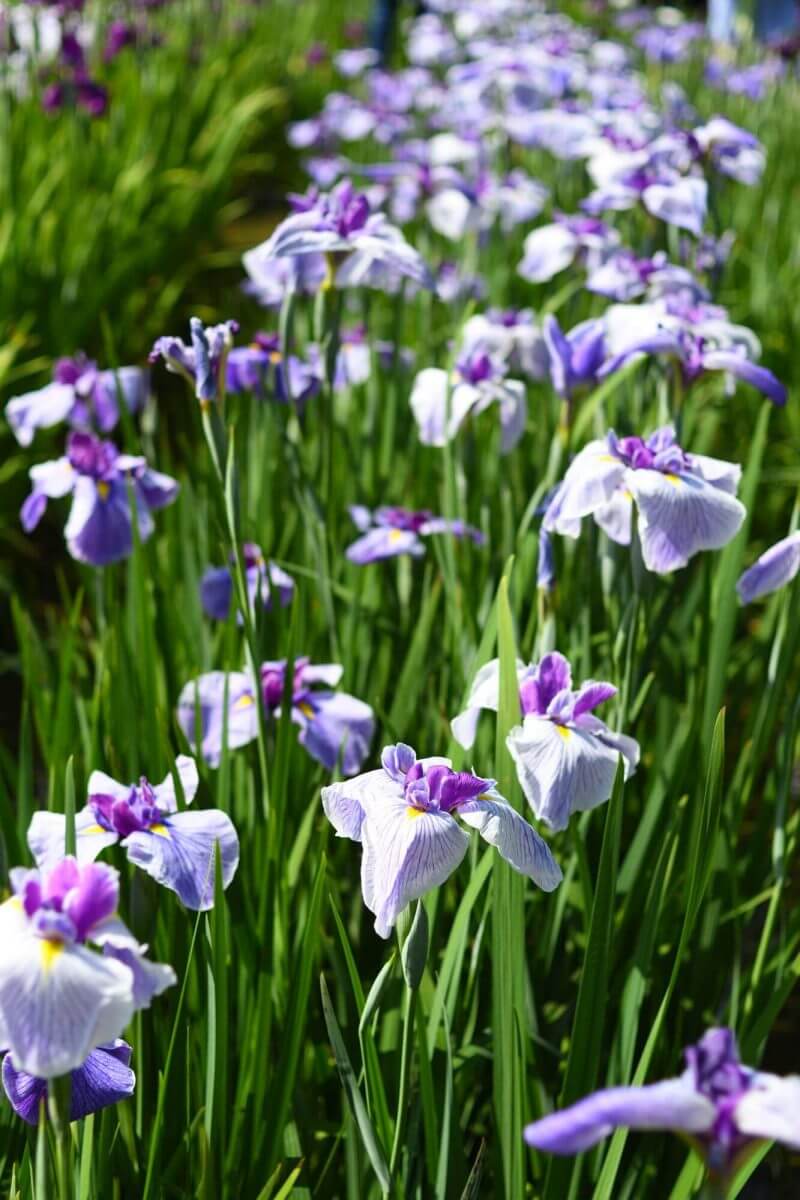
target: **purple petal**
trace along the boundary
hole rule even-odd
[[[356,774],[368,753],[375,726],[373,711],[367,704],[345,693],[314,693],[312,702],[308,707],[312,709],[311,714],[301,713],[302,725],[300,741],[309,753],[329,770],[334,770],[341,756],[343,773],[348,776]]]
[[[348,547],[346,554],[348,560],[358,565],[365,565],[383,559],[408,554],[418,557],[424,555],[425,549],[414,531],[383,527],[378,527],[370,530]]]
[[[786,388],[771,371],[750,361],[742,355],[732,351],[721,351],[706,352],[702,357],[702,364],[705,370],[721,370],[754,387],[778,406],[785,405],[788,393]]]
[[[87,940],[94,928],[116,912],[119,898],[119,874],[114,868],[102,864],[90,863],[80,869],[80,884],[68,892],[63,902],[63,910],[74,923],[79,941]]]
[[[771,547],[757,559],[755,563],[742,574],[736,585],[741,604],[747,604],[784,586],[793,580],[800,569],[800,532],[796,532],[783,539]]]
[[[498,852],[514,869],[530,878],[543,890],[549,892],[555,889],[562,880],[562,872],[543,839],[524,818],[502,799],[490,794],[466,801],[458,806],[457,812],[459,817],[478,831],[485,841],[496,848]]]
[[[592,681],[591,680],[582,684],[575,699],[573,710],[573,718],[577,718],[582,714],[591,712],[595,708],[617,694],[617,688],[608,683]]]
[[[735,497],[695,476],[687,474],[675,475],[644,469],[627,472],[627,486],[633,495],[639,511],[638,525],[644,563],[647,569],[659,573],[667,573],[686,566],[692,556],[702,550],[720,549],[736,535],[745,517],[745,508]]]
[[[210,618],[220,621],[225,621],[229,616],[233,594],[233,581],[230,570],[226,567],[212,568],[205,570],[200,583],[200,593],[201,603],[204,611]]]
[[[143,868],[158,883],[175,892],[187,908],[196,911],[212,908],[214,901],[216,847],[219,847],[223,888],[227,888],[235,875],[239,860],[239,840],[230,818],[219,809],[175,813],[161,824],[133,833],[122,843],[130,861]]]
[[[613,1088],[597,1092],[567,1109],[547,1116],[527,1126],[524,1132],[526,1142],[537,1149],[550,1153],[570,1155],[579,1153],[593,1146],[619,1127],[639,1129],[665,1129],[697,1134],[710,1130],[716,1117],[715,1106],[694,1088],[689,1072],[683,1076],[645,1087]]]

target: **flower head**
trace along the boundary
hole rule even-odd
[[[349,513],[362,535],[347,548],[346,555],[349,560],[359,565],[364,565],[383,559],[407,554],[417,557],[425,554],[425,548],[421,538],[435,534],[446,533],[458,538],[468,538],[478,545],[482,545],[485,540],[483,533],[461,521],[435,517],[427,510],[416,511],[397,507],[382,507],[372,512],[362,506],[352,506]]]
[[[477,416],[494,404],[498,404],[501,430],[501,453],[507,454],[516,446],[524,432],[527,414],[525,385],[520,381],[506,378],[506,366],[500,354],[480,342],[465,344],[451,376],[441,368],[425,368],[416,375],[409,402],[418,427],[421,443],[441,448],[454,437],[468,416]]]
[[[528,876],[548,892],[561,882],[561,872],[542,837],[497,792],[495,781],[452,769],[450,761],[442,758],[417,759],[415,750],[403,743],[383,748],[381,769],[322,789],[323,809],[339,835],[362,843],[362,891],[365,904],[375,915],[375,928],[380,937],[388,938],[398,916],[409,903],[445,881],[462,861],[470,840],[455,818],[478,831],[519,872]]]
[[[132,1049],[126,1042],[118,1038],[91,1051],[82,1065],[70,1072],[70,1122],[75,1121],[132,1096],[135,1085],[135,1076],[130,1067]],[[28,1124],[34,1126],[38,1124],[41,1105],[48,1097],[48,1082],[16,1068],[12,1055],[8,1052],[2,1060],[2,1084],[9,1102],[16,1113]]]
[[[138,367],[127,366],[112,370],[99,370],[96,364],[79,354],[72,358],[60,358],[54,366],[52,382],[37,390],[12,398],[6,406],[6,416],[19,445],[30,446],[37,429],[51,427],[66,420],[74,428],[86,430],[94,426],[105,434],[115,426],[119,418],[118,401],[120,397],[130,412],[137,412],[144,404],[149,390],[149,372]]]
[[[276,563],[266,561],[260,547],[254,543],[247,542],[242,546],[242,554],[250,603],[253,607],[259,602],[266,612],[272,610],[276,595],[281,607],[285,607],[291,602],[295,587],[294,580]],[[234,597],[234,583],[231,567],[210,567],[204,572],[200,585],[200,597],[203,608],[207,615],[215,620],[227,620]],[[243,623],[243,615],[237,612],[237,623]]]
[[[188,345],[179,338],[171,336],[160,337],[154,344],[148,360],[152,363],[161,358],[169,371],[183,375],[194,389],[198,400],[206,404],[217,399],[225,379],[225,361],[233,345],[233,336],[238,330],[238,323],[230,320],[214,326],[204,326],[198,318],[192,317],[190,323],[191,340]]]

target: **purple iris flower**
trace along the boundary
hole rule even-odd
[[[239,840],[230,818],[221,810],[179,811],[172,775],[154,787],[144,776],[137,784],[125,785],[96,770],[89,778],[87,805],[76,816],[76,856],[79,864],[91,863],[106,848],[120,841],[130,861],[144,869],[160,884],[175,892],[189,910],[207,910],[214,904],[215,848],[219,847],[223,888],[230,886],[239,862]],[[57,860],[64,847],[65,821],[63,814],[42,811],[35,813],[28,831],[28,844],[39,867],[45,869]],[[180,755],[175,763],[187,806],[193,801],[199,782],[194,759]]]
[[[618,243],[620,236],[596,217],[555,214],[555,222],[535,229],[525,238],[523,258],[517,269],[519,274],[530,282],[546,282],[578,260],[590,270],[602,262],[609,248]]]
[[[680,292],[652,304],[611,306],[605,315],[610,357],[600,368],[599,377],[604,378],[620,369],[624,364],[637,355],[666,355],[678,360],[685,383],[690,384],[708,372],[722,371],[729,379],[743,382],[755,388],[781,407],[787,400],[787,390],[771,371],[751,360],[761,351],[757,339],[744,327],[733,325],[724,318],[724,311],[702,304],[685,303]]]
[[[243,289],[265,307],[279,307],[288,294],[311,295],[319,291],[327,277],[327,264],[323,253],[275,258],[272,254],[269,241],[265,241],[245,253],[242,257],[242,262],[248,277]]]
[[[549,368],[549,357],[542,331],[536,322],[530,309],[519,310],[513,309],[502,310],[491,309],[484,314],[477,314],[469,318],[463,327],[462,336],[464,344],[482,344],[490,354],[498,354],[512,373],[520,372],[528,378],[535,380],[545,379]]]
[[[226,391],[231,394],[250,392],[263,399],[268,396],[282,403],[292,402],[300,408],[319,391],[321,382],[319,364],[312,355],[307,362],[292,354],[284,361],[280,348],[280,335],[258,332],[250,346],[233,348],[227,355],[225,366]]]
[[[469,846],[469,837],[454,818],[458,817],[481,834],[517,871],[533,879],[544,891],[552,891],[561,882],[562,874],[547,845],[530,824],[499,795],[494,780],[452,770],[450,760],[442,758],[417,759],[416,752],[403,743],[385,747],[381,755],[382,768],[322,789],[322,805],[338,836],[363,843],[361,878],[364,903],[375,915],[375,931],[387,939],[398,917],[408,904],[444,882],[460,864]]]
[[[678,1077],[644,1087],[619,1087],[600,1090],[563,1111],[553,1113],[527,1126],[524,1134],[527,1144],[549,1153],[572,1155],[588,1149],[620,1127],[674,1132],[687,1137],[705,1162],[710,1174],[726,1186],[757,1141],[774,1140],[800,1150],[800,1076],[780,1077],[742,1065],[732,1030],[712,1027],[697,1044],[685,1050],[686,1070]]]
[[[468,416],[478,416],[495,403],[500,406],[501,452],[507,454],[516,446],[524,432],[527,414],[525,385],[520,381],[505,378],[506,366],[497,352],[493,353],[479,342],[464,348],[450,378],[446,370],[438,368],[425,368],[416,375],[409,401],[418,427],[421,443],[440,448],[453,439]]]
[[[119,419],[118,399],[119,395],[132,414],[143,407],[149,391],[149,373],[137,367],[126,366],[113,370],[98,370],[97,365],[80,354],[72,358],[59,359],[55,364],[52,382],[42,388],[11,398],[6,407],[6,416],[19,445],[30,446],[37,429],[50,427],[66,420],[75,428],[88,429],[94,424],[103,433],[110,431]]]
[[[618,438],[612,430],[606,437],[589,443],[574,459],[548,505],[543,522],[544,530],[578,538],[583,517],[590,515],[611,539],[621,545],[630,545],[633,503],[638,509],[638,530],[645,567],[657,573],[667,573],[685,566],[698,551],[722,548],[737,534],[745,515],[745,508],[735,496],[742,470],[739,465],[701,455],[686,453],[677,443],[673,428],[664,426],[645,440],[639,437]]]
[[[368,705],[350,695],[333,691],[342,676],[343,668],[337,664],[313,665],[305,658],[295,660],[292,693],[291,719],[300,729],[299,740],[309,754],[330,771],[341,761],[343,774],[356,774],[367,754],[374,731],[374,714]],[[195,748],[196,730],[199,722],[202,757],[211,766],[219,766],[224,744],[231,750],[249,744],[258,736],[257,688],[250,672],[209,672],[185,685],[178,699],[177,720],[189,743]],[[280,713],[284,689],[286,660],[263,663],[260,668],[261,700],[268,718],[277,718]],[[325,685],[322,690],[314,690],[317,684]]]
[[[70,1073],[70,1122],[76,1121],[133,1095],[135,1084],[135,1073],[130,1069],[131,1047],[120,1038],[91,1051],[82,1065]],[[9,1102],[16,1113],[28,1124],[34,1126],[38,1124],[41,1104],[48,1099],[48,1080],[38,1078],[16,1068],[11,1054],[6,1054],[2,1063],[2,1084]]]
[[[151,512],[172,503],[179,489],[177,481],[150,468],[143,457],[122,455],[110,441],[102,441],[90,433],[70,433],[67,442],[67,454],[62,458],[36,465],[29,470],[33,490],[23,504],[20,515],[25,532],[31,533],[43,516],[48,500],[72,495],[72,505],[64,532],[69,552],[76,560],[97,566],[107,565],[131,555],[133,547],[132,518],[129,485],[134,493],[139,536],[143,542],[152,534],[154,527]]]
[[[641,150],[621,150],[609,144],[590,159],[587,168],[596,188],[582,204],[586,212],[596,215],[606,210],[625,211],[641,203],[647,212],[668,224],[687,231],[698,237],[702,234],[707,209],[708,185],[702,177],[683,174],[666,160],[675,155],[692,161],[692,151],[681,138],[674,143],[666,143],[660,158],[656,142]]]
[[[589,273],[586,283],[587,290],[620,302],[627,302],[643,295],[647,292],[650,279],[667,266],[666,254],[659,252],[651,258],[639,258],[630,250],[622,249],[611,253],[608,259]]]
[[[556,393],[564,399],[570,399],[580,390],[593,387],[605,358],[605,324],[602,318],[591,318],[581,323],[565,336],[554,314],[547,314],[543,324],[543,336],[548,351],[550,376]]]
[[[136,1010],[149,1006],[151,999],[176,981],[171,966],[148,962],[140,945],[118,917],[119,875],[113,868],[95,863],[80,866],[74,858],[66,857],[44,872],[15,868],[10,872],[13,896],[0,907],[0,941],[4,949],[0,965],[0,1045],[12,1055],[14,1067],[40,1079],[50,1079],[80,1068],[93,1050],[118,1038]],[[103,950],[101,955],[89,949],[90,942]]]
[[[748,186],[753,186],[761,180],[766,163],[766,155],[763,147],[755,136],[721,116],[714,116],[705,124],[694,129],[693,136],[706,159],[720,172]]]
[[[250,602],[253,607],[258,603],[267,611],[272,610],[275,593],[281,607],[286,607],[292,600],[295,588],[294,580],[275,563],[266,561],[258,544],[248,542],[243,544],[242,553]],[[234,582],[230,567],[210,567],[204,572],[200,585],[201,603],[206,614],[213,619],[224,621],[229,617],[234,596]],[[242,614],[237,614],[238,624],[243,622]]]
[[[399,229],[389,223],[383,214],[371,211],[367,196],[356,192],[350,180],[344,180],[327,193],[310,192],[304,196],[290,196],[294,212],[280,224],[262,248],[264,259],[304,256],[310,254],[332,254],[339,265],[336,282],[340,286],[357,286],[369,281],[371,269],[384,267],[427,288],[433,288],[432,277],[421,257],[406,241]]]
[[[204,326],[198,318],[194,317],[190,320],[191,341],[188,345],[179,338],[171,336],[164,336],[156,340],[149,357],[151,364],[161,358],[170,372],[182,375],[193,388],[200,404],[207,404],[217,399],[225,379],[225,362],[233,344],[233,336],[238,330],[238,323],[230,320],[215,326]]]
[[[762,554],[751,567],[744,572],[737,582],[736,587],[740,602],[744,604],[748,604],[785,586],[792,581],[800,570],[800,532],[795,532],[778,542]]]
[[[506,743],[515,762],[520,785],[536,817],[556,831],[566,829],[571,813],[589,810],[605,802],[611,794],[618,763],[622,757],[626,778],[633,774],[639,761],[639,745],[634,739],[611,731],[591,710],[617,694],[615,686],[591,680],[574,690],[569,662],[556,651],[526,667],[518,660],[517,669],[522,725],[511,730]],[[480,669],[473,683],[466,709],[451,721],[453,736],[467,750],[474,744],[481,710],[497,711],[499,702],[499,662],[496,658]]]
[[[416,511],[397,507],[381,507],[373,512],[362,506],[352,506],[349,511],[352,519],[362,534],[346,551],[346,557],[353,563],[364,565],[383,559],[407,554],[417,557],[424,555],[425,547],[420,539],[435,534],[446,533],[458,538],[469,538],[477,545],[483,545],[486,539],[481,531],[461,521],[435,517],[427,510]]]

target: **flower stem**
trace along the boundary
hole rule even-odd
[[[405,1007],[401,1051],[400,1077],[395,1128],[390,1160],[390,1176],[394,1182],[399,1161],[408,1110],[408,1105],[417,998],[417,991],[406,987]]]
[[[71,1104],[71,1075],[66,1075],[52,1081],[48,1088],[48,1109],[56,1140],[57,1194],[60,1200],[72,1200],[73,1194],[71,1160],[71,1149],[69,1127],[69,1116]]]

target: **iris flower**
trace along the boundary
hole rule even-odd
[[[524,433],[527,411],[525,386],[521,381],[505,377],[506,368],[499,354],[492,353],[480,344],[466,346],[457,362],[450,380],[446,370],[438,368],[425,368],[416,375],[409,402],[418,427],[421,443],[441,448],[455,437],[459,429],[469,415],[477,416],[496,403],[499,407],[501,434],[501,453],[506,454],[513,450]]]
[[[162,359],[168,371],[182,375],[194,390],[197,398],[203,404],[207,404],[217,399],[225,379],[225,365],[228,354],[232,348],[234,335],[238,330],[238,323],[230,320],[214,326],[205,327],[197,317],[190,319],[190,345],[173,336],[161,336],[154,344],[149,357],[151,364]]]
[[[362,843],[361,883],[364,903],[375,915],[375,930],[382,938],[388,938],[400,912],[411,902],[443,883],[462,862],[470,840],[455,818],[474,828],[519,872],[533,879],[544,891],[552,891],[563,876],[548,847],[532,826],[499,795],[495,781],[452,769],[448,758],[417,759],[415,750],[401,743],[383,749],[380,769],[322,789],[322,805],[338,836]]]
[[[292,600],[295,587],[294,580],[274,562],[265,560],[260,547],[256,543],[246,542],[242,547],[242,554],[250,603],[253,607],[258,603],[267,611],[271,610],[276,597],[281,607],[286,607]],[[223,621],[228,618],[234,597],[234,584],[231,567],[209,567],[203,574],[200,585],[200,598],[205,613],[213,619]],[[237,614],[238,623],[243,623],[243,615]]]
[[[104,566],[129,556],[133,550],[132,515],[129,487],[133,489],[140,541],[147,540],[154,530],[151,512],[169,505],[176,498],[179,486],[176,480],[149,467],[143,457],[120,454],[113,442],[100,440],[91,434],[74,432],[68,436],[66,455],[59,459],[35,465],[29,471],[33,487],[22,507],[20,517],[24,529],[28,534],[38,525],[50,499],[72,495],[72,505],[64,532],[69,552],[75,559],[96,566]]]
[[[758,1071],[741,1063],[732,1030],[712,1027],[695,1046],[685,1050],[686,1069],[680,1076],[643,1087],[619,1087],[600,1090],[566,1109],[547,1116],[525,1127],[525,1142],[543,1152],[571,1155],[587,1150],[619,1128],[673,1131],[687,1138],[703,1158],[710,1173],[726,1186],[760,1140],[777,1140],[795,1150],[800,1149],[800,1076],[783,1077]]]
[[[15,1068],[43,1080],[57,1077],[82,1067],[91,1051],[118,1038],[137,1009],[149,1006],[151,999],[176,981],[171,966],[148,962],[142,948],[118,917],[119,875],[113,868],[93,862],[83,866],[69,856],[43,872],[18,868],[11,870],[12,897],[0,906],[0,942],[4,948],[0,963],[0,1045],[10,1052]],[[89,949],[90,943],[102,949],[102,954]]]
[[[638,530],[644,564],[650,572],[667,573],[686,566],[691,557],[702,550],[720,549],[736,535],[745,517],[745,508],[735,495],[742,472],[737,464],[686,452],[678,445],[674,430],[667,425],[644,440],[639,437],[618,438],[612,430],[605,438],[592,441],[576,456],[548,504],[543,521],[543,530],[578,538],[583,517],[590,515],[612,540],[622,545],[630,545],[634,503],[638,513]]]
[[[537,664],[516,663],[522,724],[510,730],[506,743],[514,760],[520,785],[536,817],[556,831],[564,830],[573,812],[589,810],[607,801],[612,790],[618,763],[622,757],[626,779],[634,772],[639,760],[639,745],[634,739],[611,731],[592,711],[616,694],[617,689],[608,683],[589,680],[573,691],[570,664],[559,652],[550,652]],[[481,668],[474,680],[465,710],[452,720],[453,736],[466,750],[471,748],[475,740],[481,710],[497,711],[499,700],[499,662],[496,658]]]
[[[374,731],[374,714],[368,705],[352,696],[332,690],[341,678],[344,669],[338,664],[312,665],[306,657],[294,662],[291,719],[300,729],[299,740],[309,754],[331,771],[341,759],[343,772],[348,775],[356,774],[366,756]],[[258,689],[249,671],[227,673],[215,671],[203,675],[185,685],[178,700],[177,719],[189,743],[194,747],[198,714],[203,758],[211,766],[219,766],[224,743],[231,750],[248,744],[258,736]],[[261,698],[267,717],[276,718],[280,713],[284,690],[286,661],[264,662],[260,668]],[[316,684],[325,685],[321,691],[315,688]]]
[[[130,1067],[132,1049],[126,1042],[118,1038],[91,1051],[82,1065],[70,1072],[70,1123],[134,1095],[135,1076]],[[2,1063],[2,1084],[9,1102],[16,1113],[28,1124],[34,1126],[38,1124],[41,1102],[47,1100],[48,1092],[47,1080],[36,1077],[16,1068],[11,1054],[6,1053]]]
[[[12,398],[6,406],[6,416],[19,445],[30,446],[37,429],[51,427],[65,421],[75,428],[86,429],[94,425],[103,433],[110,431],[119,419],[118,399],[120,394],[129,411],[136,412],[144,405],[149,387],[149,373],[135,366],[124,366],[114,370],[99,370],[96,364],[80,354],[72,358],[61,358],[55,364],[52,382],[37,390]]]
[[[174,891],[189,910],[206,910],[214,906],[215,854],[219,847],[223,888],[229,886],[238,867],[240,843],[230,818],[220,810],[177,811],[177,799],[171,774],[155,787],[143,776],[137,784],[123,785],[102,772],[93,771],[88,782],[88,803],[76,816],[76,855],[79,864],[91,863],[106,848],[120,842],[131,862],[143,868],[156,882]],[[38,866],[44,870],[57,861],[66,839],[64,814],[40,811],[33,815],[27,841]],[[175,763],[187,806],[193,801],[198,785],[198,775],[194,759],[180,755]]]
[[[362,534],[346,551],[346,558],[361,566],[386,558],[403,555],[422,556],[425,552],[424,544],[420,539],[434,534],[447,533],[458,538],[470,538],[477,546],[486,542],[483,533],[461,521],[434,517],[428,510],[414,511],[397,507],[381,507],[373,512],[362,506],[351,506],[350,516]]]
[[[751,567],[744,572],[737,582],[736,587],[740,602],[744,604],[748,604],[785,586],[793,580],[800,570],[800,532],[795,532],[775,544],[762,554]]]

